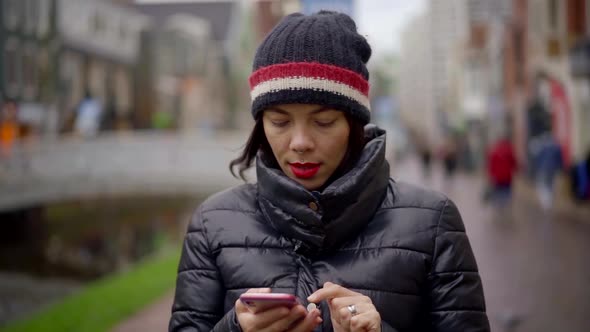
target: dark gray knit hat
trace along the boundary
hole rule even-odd
[[[249,79],[252,102],[252,113],[255,119],[260,112],[272,105],[296,103],[317,104],[331,107],[346,112],[365,123],[370,121],[369,89],[367,63],[371,54],[371,49],[365,38],[358,33],[354,22],[347,14],[325,11],[308,16],[298,13],[287,16],[273,29],[258,48],[254,59],[253,72]]]

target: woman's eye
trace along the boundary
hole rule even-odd
[[[335,120],[331,120],[333,121],[316,121],[316,124],[321,127],[328,127],[334,124]]]
[[[281,127],[285,127],[289,122],[290,121],[271,120],[271,122],[273,125],[273,126],[281,128]]]

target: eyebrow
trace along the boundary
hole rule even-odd
[[[334,109],[328,106],[321,106],[320,108],[313,110],[309,113],[315,114],[328,111],[335,111]],[[286,115],[289,115],[289,112],[280,108],[275,106],[268,109],[268,111],[270,111]]]

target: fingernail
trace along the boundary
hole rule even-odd
[[[307,298],[308,302],[315,302],[315,295],[311,295]]]

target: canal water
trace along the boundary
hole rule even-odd
[[[197,197],[168,197],[145,196],[141,197],[124,197],[71,201],[44,206],[36,206],[0,214],[0,278],[0,327],[16,319],[24,317],[78,290],[89,282],[127,268],[144,258],[172,245],[181,244],[191,212],[203,198]]]

